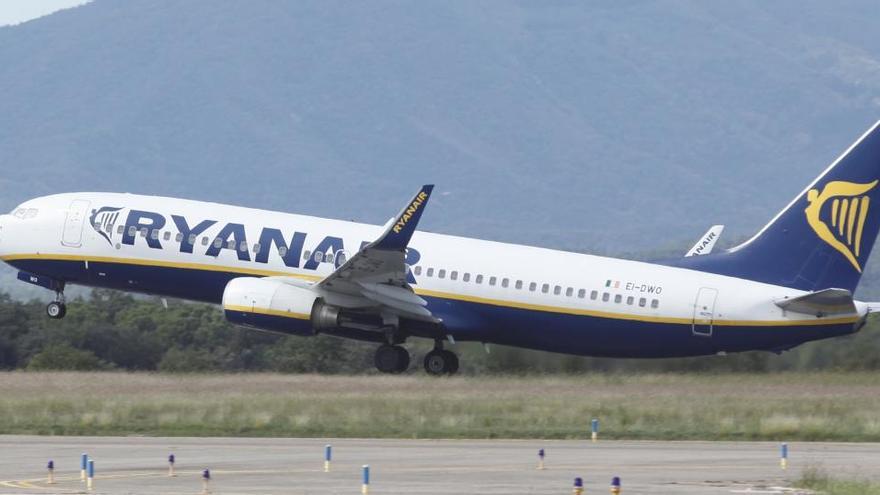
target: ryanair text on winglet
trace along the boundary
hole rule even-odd
[[[404,212],[393,227],[393,231],[398,234],[401,231],[416,212],[427,199],[428,195],[426,192],[422,191],[416,197],[411,204]]]

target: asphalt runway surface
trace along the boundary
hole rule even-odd
[[[836,477],[880,478],[880,444],[814,443],[790,443],[789,467],[782,471],[779,461],[779,445],[765,442],[673,442],[591,441],[298,439],[0,436],[0,494],[88,493],[79,476],[80,454],[86,452],[95,462],[94,493],[175,494],[197,494],[202,492],[201,471],[209,467],[212,475],[210,489],[213,494],[358,494],[361,489],[361,465],[371,465],[370,494],[569,494],[576,476],[584,478],[585,494],[609,493],[611,477],[620,476],[624,494],[656,494],[801,493],[788,488],[806,466],[819,466]],[[333,444],[333,460],[329,474],[323,471],[324,444]],[[56,485],[47,485],[46,466],[49,459],[54,460]],[[175,477],[168,477],[167,457],[171,452],[176,456]],[[538,448],[546,449],[545,470],[536,470]]]

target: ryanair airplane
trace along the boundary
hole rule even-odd
[[[433,191],[427,184],[384,227],[170,198],[109,193],[70,193],[36,198],[0,217],[0,258],[19,270],[18,279],[55,291],[56,299],[46,307],[49,318],[65,317],[64,287],[73,283],[221,304],[228,321],[262,330],[304,336],[320,333],[378,343],[374,363],[381,372],[398,373],[410,367],[410,353],[402,346],[410,337],[432,339],[436,347],[424,357],[424,368],[431,374],[452,374],[459,368],[457,355],[444,347],[444,342],[474,341],[579,355],[634,358],[695,356],[757,350],[781,352],[808,341],[855,333],[880,305],[852,299],[880,227],[877,203],[880,198],[880,122],[876,123],[751,239],[724,252],[711,252],[722,226],[714,226],[686,256],[653,264],[416,231]]]

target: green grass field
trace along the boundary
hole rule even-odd
[[[827,474],[823,469],[816,467],[809,467],[803,473],[801,479],[796,482],[797,488],[804,488],[812,490],[822,494],[833,495],[880,495],[880,485],[867,480],[843,480],[834,478]]]
[[[296,436],[431,438],[582,438],[588,436],[591,417],[601,419],[601,437],[617,439],[667,439],[880,441],[880,381],[871,373],[771,374],[668,374],[513,377],[477,377],[433,378],[421,375],[389,376],[341,376],[254,374],[184,375],[133,373],[0,372],[0,433],[101,435]]]

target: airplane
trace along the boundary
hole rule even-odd
[[[423,359],[424,370],[435,376],[456,373],[459,358],[443,344],[470,341],[578,355],[626,358],[684,357],[761,350],[779,353],[809,341],[855,333],[880,304],[853,300],[853,295],[880,228],[879,208],[870,209],[880,198],[880,124],[879,120],[759,231],[744,243],[726,250],[712,252],[713,226],[702,241],[705,253],[649,263],[417,231],[433,191],[432,185],[423,186],[395,217],[381,226],[171,198],[115,193],[65,193],[28,200],[0,219],[0,259],[19,270],[18,279],[54,291],[56,297],[45,309],[50,318],[65,317],[64,288],[70,283],[220,304],[229,322],[265,331],[302,336],[324,334],[376,343],[375,366],[380,372],[399,373],[409,369],[411,356],[403,344],[412,338],[432,339],[435,347]]]

